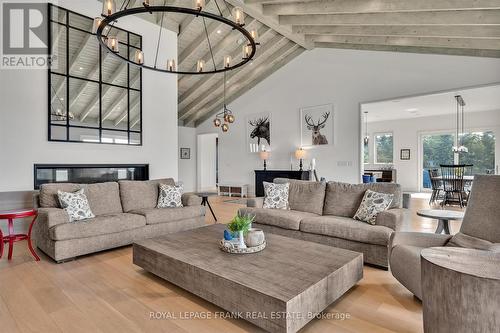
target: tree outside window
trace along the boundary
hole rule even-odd
[[[375,163],[384,164],[393,163],[393,133],[380,133],[375,135]]]

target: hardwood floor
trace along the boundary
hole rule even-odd
[[[23,243],[16,243],[13,261],[8,262],[5,255],[0,261],[0,332],[197,332],[262,332],[260,329],[242,320],[221,318],[221,309],[131,264],[131,246],[86,256],[63,264],[56,264],[42,253],[42,261],[35,263]],[[421,303],[417,300],[386,271],[365,266],[363,280],[335,303],[326,309],[325,313],[340,314],[345,319],[315,319],[300,331],[302,332],[423,332]],[[414,211],[428,206],[425,198],[413,198],[411,202],[412,217],[404,230],[434,232],[438,222],[417,217]],[[225,202],[234,198],[211,197],[211,202],[219,221],[229,221],[241,205]],[[452,232],[458,232],[460,222],[452,222]],[[152,312],[163,318],[157,319],[149,318]],[[207,223],[213,223],[213,219],[208,212]]]

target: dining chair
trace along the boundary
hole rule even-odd
[[[466,198],[464,177],[465,171],[465,165],[441,165],[441,171],[443,186],[444,194],[444,198],[440,205],[444,206],[447,205],[458,204],[462,208],[464,207],[464,203],[466,203]]]
[[[440,173],[439,169],[430,169],[428,170],[429,174],[432,188],[432,192],[431,197],[429,203],[429,205],[431,205],[441,198],[441,191],[444,191],[442,179],[440,179]]]

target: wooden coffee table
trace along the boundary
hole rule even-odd
[[[361,253],[266,233],[267,248],[260,253],[242,255],[225,253],[220,250],[218,244],[223,235],[224,225],[213,225],[142,241],[133,244],[133,263],[148,271],[234,314],[270,332],[296,332],[363,278],[363,257]]]

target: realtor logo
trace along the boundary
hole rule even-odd
[[[49,54],[49,41],[48,32],[49,16],[47,3],[37,2],[8,2],[2,1],[2,56],[1,67],[4,69],[13,68],[11,69],[27,68],[46,69],[51,61]]]

